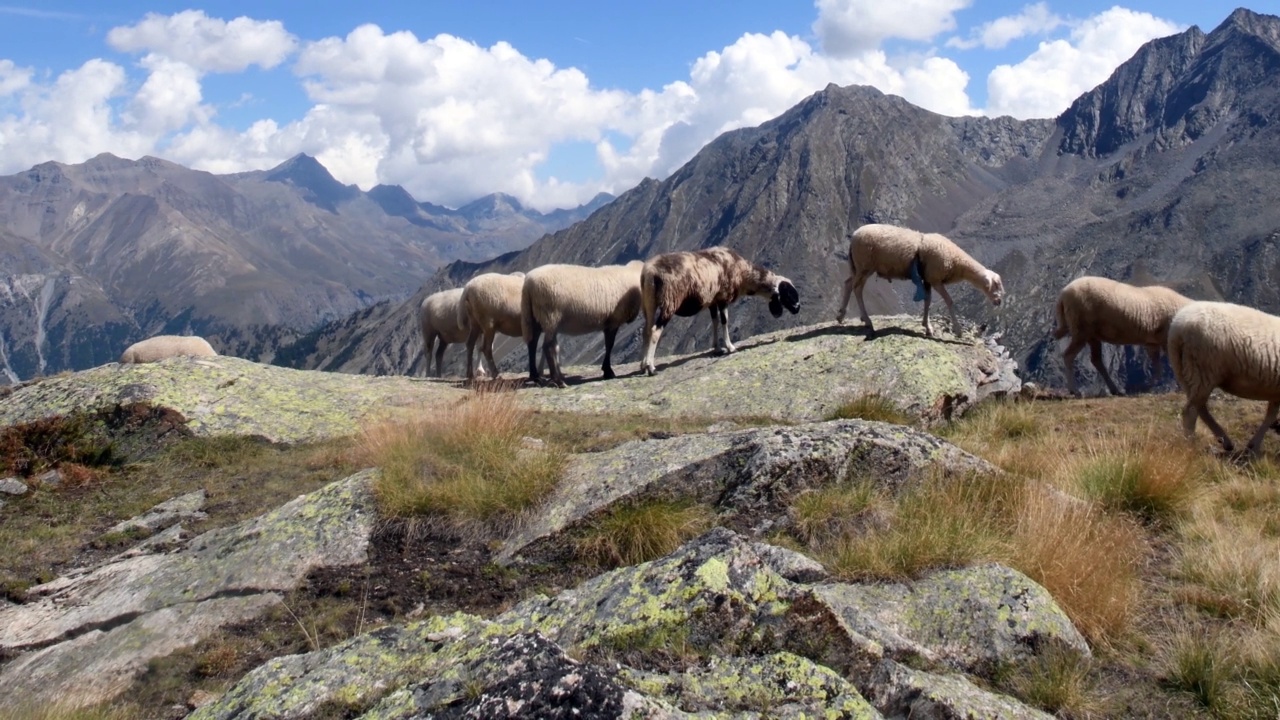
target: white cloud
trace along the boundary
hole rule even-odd
[[[1009,115],[1020,118],[1055,117],[1065,110],[1078,96],[1105,81],[1120,64],[1127,60],[1147,41],[1176,33],[1181,29],[1175,24],[1150,14],[1115,7],[1074,25],[1069,39],[1042,42],[1034,53],[1020,63],[995,67],[988,78],[988,115]]]
[[[983,24],[973,30],[968,39],[954,37],[947,40],[946,46],[964,49],[972,49],[978,47],[989,49],[998,49],[1006,46],[1014,40],[1031,35],[1048,33],[1065,24],[1066,20],[1050,11],[1046,3],[1041,2],[1025,6],[1019,14],[1001,17]]]
[[[823,51],[828,55],[838,57],[855,55],[878,48],[884,40],[891,38],[919,41],[927,41],[942,33],[954,30],[956,25],[954,13],[971,5],[969,0],[815,0],[818,16],[813,26],[814,31],[821,41]]]
[[[205,122],[212,116],[212,109],[201,105],[202,94],[199,71],[189,65],[155,55],[148,55],[141,64],[150,71],[147,78],[132,99],[129,111],[123,119],[125,124],[134,126],[137,130],[149,136],[159,138],[165,134],[182,128],[191,122]]]
[[[138,24],[113,28],[107,35],[107,41],[113,48],[125,52],[151,52],[186,64],[205,72],[241,72],[253,65],[272,68],[284,61],[296,49],[297,41],[279,21],[261,21],[242,16],[229,21],[208,17],[200,10],[187,10],[171,15],[148,13]]]
[[[0,97],[14,94],[29,85],[33,72],[30,68],[23,68],[16,66],[12,60],[0,59]]]

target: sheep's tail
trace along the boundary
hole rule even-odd
[[[1068,326],[1066,320],[1064,302],[1060,296],[1055,305],[1056,322],[1057,324],[1053,333],[1054,340],[1059,340],[1066,336],[1069,332]]]

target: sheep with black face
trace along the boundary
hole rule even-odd
[[[733,250],[721,246],[703,250],[660,254],[646,262],[641,274],[641,299],[644,316],[644,350],[641,369],[651,376],[656,372],[654,354],[663,329],[674,316],[693,316],[705,308],[709,310],[712,322],[714,348],[719,353],[732,353],[736,349],[729,336],[727,306],[742,296],[768,297],[770,310],[774,317],[782,317],[784,308],[794,314],[800,310],[799,294],[790,280],[744,258]]]

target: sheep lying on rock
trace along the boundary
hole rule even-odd
[[[464,316],[459,314],[459,301],[463,292],[462,287],[434,293],[423,299],[419,311],[419,324],[423,338],[425,375],[431,375],[431,355],[438,340],[438,347],[434,350],[435,360],[435,377],[441,377],[443,373],[443,357],[445,350],[450,343],[460,343],[466,341],[469,333],[469,327]]]
[[[179,356],[202,357],[213,357],[217,355],[209,343],[200,336],[159,335],[131,344],[122,354],[119,361],[121,364],[148,363]]]
[[[469,380],[475,377],[473,360],[476,341],[483,335],[482,354],[495,378],[499,373],[493,354],[493,342],[497,332],[512,337],[521,337],[521,293],[525,276],[523,272],[515,272],[510,274],[486,273],[473,278],[464,285],[459,303],[459,324],[470,328],[467,338],[467,376]]]
[[[926,335],[934,336],[929,317],[932,291],[935,287],[950,311],[953,332],[958,335],[961,331],[952,300],[945,285],[965,280],[985,293],[994,305],[1001,305],[1004,292],[1002,280],[998,274],[986,268],[943,235],[935,233],[924,233],[906,228],[883,224],[868,224],[860,227],[849,236],[850,244],[849,252],[850,276],[845,280],[837,322],[843,322],[851,293],[857,298],[861,319],[871,336],[875,331],[863,299],[863,287],[873,273],[889,280],[913,279],[922,286],[924,306],[923,323]]]
[[[714,350],[719,353],[732,353],[736,349],[730,338],[727,314],[728,305],[741,297],[756,295],[769,298],[769,308],[774,317],[781,317],[784,307],[794,314],[800,310],[799,294],[791,281],[747,260],[735,251],[720,246],[704,250],[659,254],[645,263],[641,277],[641,293],[644,318],[644,349],[641,369],[651,376],[655,371],[655,353],[663,329],[673,316],[694,316],[704,308],[709,309],[712,322]]]
[[[1065,286],[1059,294],[1055,307],[1057,326],[1052,336],[1058,340],[1070,334],[1071,340],[1063,352],[1068,391],[1078,395],[1074,366],[1076,355],[1088,344],[1091,362],[1113,395],[1122,394],[1110,377],[1103,363],[1101,344],[1141,345],[1146,348],[1154,376],[1159,379],[1163,368],[1159,361],[1162,348],[1166,345],[1169,325],[1175,313],[1191,300],[1171,289],[1160,286],[1135,286],[1101,277],[1085,276],[1074,280]]]
[[[1233,451],[1234,445],[1225,432],[1208,411],[1207,403],[1213,390],[1217,388],[1243,399],[1268,402],[1264,419],[1247,445],[1248,454],[1257,455],[1267,430],[1274,425],[1280,408],[1280,318],[1249,307],[1221,302],[1194,301],[1185,305],[1174,315],[1168,331],[1168,352],[1174,373],[1185,392],[1187,401],[1182,413],[1183,428],[1188,437],[1193,437],[1197,417],[1203,420],[1227,452]]]
[[[536,348],[539,335],[545,332],[543,355],[553,382],[560,387],[567,386],[559,364],[558,334],[579,335],[600,331],[604,332],[605,348],[602,368],[605,379],[615,378],[611,365],[611,354],[618,329],[636,318],[640,310],[640,277],[644,262],[637,260],[624,265],[593,267],[560,264],[544,265],[529,272],[523,282],[521,300],[522,334],[528,349],[530,379],[536,383],[541,380],[536,361]]]

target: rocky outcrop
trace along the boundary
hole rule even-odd
[[[612,506],[656,500],[683,500],[713,506],[721,524],[755,535],[782,530],[789,501],[802,491],[841,482],[847,478],[869,478],[882,487],[894,491],[930,470],[958,478],[997,471],[993,466],[932,435],[903,426],[860,420],[845,420],[795,426],[695,434],[666,439],[630,442],[608,451],[575,456],[556,490],[507,541],[498,557],[501,562],[538,558],[565,551],[575,530]]]
[[[754,717],[767,710],[789,718],[820,710],[843,718],[872,718],[917,706],[928,707],[932,717],[1041,717],[1035,711],[948,674],[953,649],[993,646],[983,635],[1015,616],[1001,634],[1031,656],[1053,645],[1078,654],[1089,652],[1055,603],[1042,591],[990,593],[991,577],[1016,578],[1014,570],[958,570],[937,581],[937,590],[902,605],[856,611],[854,603],[829,603],[826,598],[858,593],[860,586],[795,583],[776,573],[749,541],[719,527],[659,560],[610,572],[552,597],[534,597],[489,620],[459,613],[380,629],[326,650],[272,660],[249,674],[217,701],[197,710],[191,717],[200,720],[252,717],[298,718],[335,705],[354,717],[388,719],[489,709],[546,708],[549,717],[560,717],[569,696],[601,717]],[[951,611],[960,604],[973,617],[963,622],[919,623],[919,617]],[[925,628],[914,640],[924,652],[902,650],[896,626]],[[848,616],[862,612],[876,616],[855,632]],[[685,665],[677,672],[663,667],[674,651]],[[1001,587],[1035,588],[1022,577]],[[919,671],[900,666],[906,659]]]
[[[167,555],[162,550],[125,555],[29,589],[26,603],[0,607],[0,655],[17,655],[0,670],[0,712],[14,703],[48,702],[68,698],[86,706],[106,700],[124,690],[149,661],[197,643],[223,626],[248,620],[280,601],[280,593],[293,589],[312,568],[364,562],[373,517],[369,488],[372,472],[365,472],[298,498],[272,512],[236,526],[209,531]]]
[[[970,337],[958,339],[932,339],[924,337],[918,316],[877,317],[878,336],[869,342],[861,326],[826,323],[764,334],[740,342],[736,353],[719,357],[707,352],[659,359],[657,374],[651,377],[633,374],[606,382],[599,380],[599,367],[570,369],[566,374],[583,380],[568,392],[543,387],[525,394],[540,407],[579,411],[684,416],[764,416],[793,421],[820,420],[848,400],[871,393],[884,394],[908,414],[930,423],[961,416],[972,405],[988,397],[1016,393],[1021,386],[1016,365],[995,341]]]

